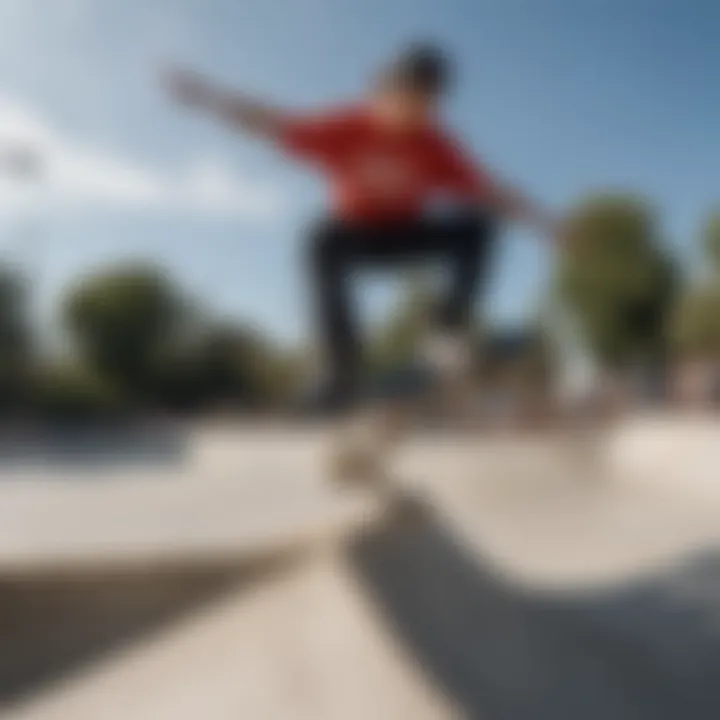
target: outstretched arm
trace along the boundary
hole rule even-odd
[[[496,182],[491,182],[480,194],[479,201],[489,206],[503,216],[530,226],[542,235],[553,239],[557,239],[559,232],[558,222],[550,213],[526,195],[515,188]]]
[[[484,165],[473,160],[470,154],[454,139],[446,139],[441,146],[440,159],[440,176],[445,187],[466,199],[472,201],[502,217],[528,225],[544,236],[554,239],[558,237],[558,224],[551,214],[523,193],[498,179],[496,173],[488,170]]]
[[[251,134],[273,140],[278,139],[282,132],[284,117],[283,113],[260,102],[240,94],[226,90],[210,82],[197,73],[177,69],[165,73],[164,80],[171,96],[186,106],[207,112],[230,124],[235,127]]]

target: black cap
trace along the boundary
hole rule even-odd
[[[449,60],[441,48],[431,43],[415,43],[406,48],[386,69],[382,76],[384,81],[397,84],[415,91],[439,94],[445,91],[452,82],[452,71]]]

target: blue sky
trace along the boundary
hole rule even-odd
[[[703,215],[720,197],[720,4],[707,0],[230,0],[0,0],[0,133],[27,126],[60,157],[53,205],[32,213],[0,181],[0,234],[4,251],[30,259],[46,305],[69,279],[88,268],[123,257],[145,257],[163,261],[189,290],[203,296],[216,311],[263,325],[281,337],[302,338],[307,328],[306,291],[301,265],[302,228],[324,206],[320,181],[276,154],[207,121],[178,112],[160,94],[155,74],[158,64],[173,59],[199,68],[235,86],[292,108],[323,107],[362,93],[368,75],[395,47],[416,36],[438,39],[455,52],[461,71],[459,86],[447,109],[448,120],[487,162],[553,207],[562,209],[587,192],[610,187],[638,191],[658,203],[670,242],[689,260]],[[501,322],[516,322],[532,312],[546,285],[552,257],[538,240],[515,229],[505,233],[489,298],[490,313]],[[364,295],[368,312],[379,312],[389,298],[384,285],[373,284]]]

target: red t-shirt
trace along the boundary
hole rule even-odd
[[[320,117],[286,120],[280,142],[290,153],[319,165],[331,179],[335,209],[343,218],[363,222],[390,222],[415,218],[420,215],[428,202],[437,196],[465,199],[477,199],[490,189],[490,179],[475,163],[468,159],[456,143],[438,128],[429,126],[401,133],[384,127],[366,111],[360,108],[336,111]]]

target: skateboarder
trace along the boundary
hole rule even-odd
[[[498,222],[504,218],[526,221],[546,235],[555,232],[550,217],[522,194],[503,185],[469,155],[442,125],[438,113],[453,80],[451,65],[442,50],[429,44],[415,44],[405,49],[374,78],[366,96],[353,105],[308,116],[278,110],[246,96],[217,87],[192,72],[172,71],[167,79],[172,94],[184,104],[213,114],[236,128],[272,142],[288,154],[315,166],[328,177],[332,190],[332,205],[327,215],[311,230],[308,247],[316,314],[325,362],[324,403],[328,409],[345,409],[359,396],[361,344],[349,297],[349,277],[357,267],[402,266],[421,260],[436,260],[448,264],[451,282],[433,320],[436,330],[425,346],[426,353],[441,369],[457,373],[469,360],[468,330],[474,302],[486,273]],[[443,200],[442,212],[435,201]]]

